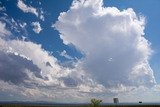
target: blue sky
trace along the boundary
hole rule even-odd
[[[0,100],[3,101],[24,100],[66,102],[86,102],[93,98],[99,98],[106,102],[112,102],[112,97],[118,97],[123,102],[136,102],[139,100],[146,102],[159,102],[159,96],[157,95],[160,91],[159,67],[160,59],[159,57],[160,53],[159,49],[160,47],[160,30],[159,32],[160,25],[158,21],[160,18],[160,0],[100,0],[79,0],[81,1],[73,0],[35,0],[0,0],[0,74],[0,84],[4,86],[0,88]],[[145,91],[145,93],[141,97],[140,93]],[[132,99],[127,99],[129,97]]]

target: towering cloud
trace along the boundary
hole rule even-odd
[[[131,8],[121,11],[114,7],[103,7],[103,0],[74,0],[73,4],[67,12],[62,12],[59,17],[57,22],[53,26],[60,32],[60,36],[64,43],[68,45],[69,44],[73,44],[81,51],[86,55],[80,64],[79,64],[86,72],[91,74],[92,78],[107,88],[115,87],[119,87],[120,85],[129,86],[145,86],[149,87],[154,85],[155,81],[152,69],[151,69],[148,61],[152,51],[150,47],[150,43],[146,40],[144,36],[145,18],[142,16],[137,16],[135,12]]]

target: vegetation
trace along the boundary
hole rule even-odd
[[[98,107],[102,101],[103,100],[99,100],[94,98],[95,99],[91,99],[91,107]]]

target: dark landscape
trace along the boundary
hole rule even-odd
[[[31,102],[33,103],[29,102],[0,102],[0,107],[93,107],[95,106],[92,106],[92,105],[88,103],[87,105],[87,103],[83,104],[77,104],[79,103],[74,104],[64,103],[53,103],[37,102]],[[140,103],[142,104],[138,103],[121,103],[117,104],[111,103],[103,103],[100,105],[95,107],[159,107],[160,107],[160,103]]]

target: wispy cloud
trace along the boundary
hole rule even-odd
[[[39,18],[43,21],[45,20],[44,13],[44,11],[42,9],[42,8],[39,10],[40,12]]]
[[[60,56],[65,57],[67,59],[73,60],[74,58],[68,55],[66,51],[64,49],[60,54]]]
[[[41,19],[43,22],[45,18],[44,17],[44,13],[42,9],[37,9],[31,6],[26,5],[23,0],[18,0],[17,7],[23,11],[25,13],[31,13],[35,15]]]
[[[39,13],[38,15],[37,9],[31,6],[27,6],[22,0],[18,0],[18,1],[17,5],[19,9],[20,9],[24,12],[27,13],[31,13],[37,16],[38,18]]]
[[[6,25],[5,23],[1,22],[0,23],[0,35],[3,36],[7,36],[11,34],[11,32],[5,29]]]

